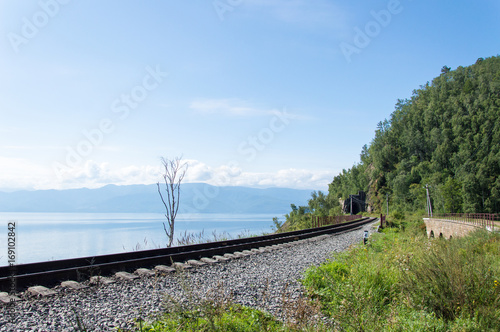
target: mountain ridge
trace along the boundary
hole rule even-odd
[[[104,212],[145,213],[149,212],[158,213],[164,213],[164,207],[159,196],[156,183],[149,185],[108,185],[95,189],[84,188],[59,190],[54,189],[29,191],[25,190],[10,192],[0,192],[0,212]],[[179,213],[286,213],[289,209],[291,204],[305,204],[309,198],[312,190],[281,188],[256,188],[236,186],[214,186],[202,183],[187,183],[181,185],[181,192]],[[162,193],[166,187],[161,186]]]

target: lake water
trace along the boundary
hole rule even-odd
[[[145,213],[0,213],[0,266],[7,265],[7,246],[8,221],[12,220],[16,221],[16,263],[20,264],[124,252],[141,249],[152,249],[160,246],[165,247],[167,240],[162,223],[166,220],[163,214]],[[220,234],[225,232],[232,237],[236,237],[241,234],[259,234],[271,232],[272,217],[283,217],[279,214],[179,214],[176,219],[176,227],[175,234],[177,239],[185,233],[199,233],[203,231],[206,237],[211,237],[213,230]],[[174,246],[178,242],[174,239]]]

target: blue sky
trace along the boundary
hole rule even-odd
[[[361,147],[372,140],[378,122],[390,116],[398,99],[410,98],[412,91],[438,75],[444,65],[454,68],[473,64],[477,58],[500,54],[500,4],[497,0],[471,1],[390,0],[382,1],[299,0],[85,1],[71,0],[0,1],[0,190],[96,187],[108,184],[154,183],[160,179],[160,157],[182,156],[190,163],[186,181],[259,187],[283,187],[324,190],[336,174],[358,162]]]

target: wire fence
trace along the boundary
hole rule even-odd
[[[312,216],[312,227],[319,227],[337,224],[362,218],[362,215],[341,215],[339,216]]]

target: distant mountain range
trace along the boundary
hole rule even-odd
[[[164,213],[164,208],[157,190],[157,185],[133,185],[123,186],[109,185],[96,189],[41,190],[28,191],[0,192],[0,212],[85,212]],[[181,185],[181,203],[179,213],[287,213],[291,210],[289,204],[306,205],[312,190],[302,190],[282,188],[272,188],[262,189],[243,187],[218,187],[200,183],[187,183]]]

